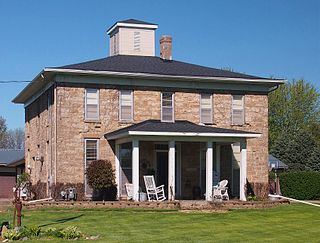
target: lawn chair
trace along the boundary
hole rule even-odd
[[[228,183],[228,180],[223,180],[219,182],[218,185],[213,187],[213,200],[217,200],[215,199],[222,200],[229,200],[228,189],[228,187],[226,187]]]
[[[146,175],[148,176],[144,176],[144,180],[147,194],[148,201],[162,201],[166,200],[164,189],[164,185],[163,185],[156,187],[155,183],[154,176]]]
[[[132,200],[133,198],[133,184],[129,183],[125,183],[125,187],[127,195],[127,200]]]

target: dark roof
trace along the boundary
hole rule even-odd
[[[232,129],[228,129],[213,127],[203,125],[199,125],[185,120],[178,120],[174,122],[162,122],[159,120],[147,120],[124,128],[122,128],[117,130],[109,133],[105,134],[105,138],[112,136],[116,136],[130,131],[153,132],[169,132],[192,133],[228,133],[249,134],[256,134],[258,133],[236,130]]]
[[[20,160],[23,160],[24,158],[24,150],[6,149],[0,149],[0,164],[5,165],[9,165]]]
[[[287,165],[275,157],[273,155],[269,154],[269,159],[268,161],[270,169],[272,166],[272,164],[274,164],[276,169],[287,169],[288,167],[288,165]]]
[[[102,71],[124,72],[133,73],[143,73],[163,75],[182,76],[215,77],[235,78],[254,79],[267,79],[260,77],[219,69],[202,66],[174,60],[170,61],[164,60],[158,57],[152,56],[145,56],[117,55],[109,57],[75,64],[58,67],[54,67],[57,69],[75,69],[79,70]]]
[[[133,19],[126,19],[128,20],[117,21],[117,23],[124,23],[139,24],[151,25],[155,25],[157,24],[152,23],[139,20]]]
[[[153,23],[152,23],[139,20],[133,19],[128,19],[126,20],[118,21],[110,27],[107,31],[107,32],[111,29],[118,23],[136,24],[149,25],[157,25]]]

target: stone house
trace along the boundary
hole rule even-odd
[[[134,200],[138,200],[138,190],[144,190],[143,175],[154,174],[157,184],[165,184],[167,199],[191,199],[205,196],[206,201],[212,199],[212,185],[225,178],[229,181],[229,194],[241,200],[246,200],[246,186],[248,181],[258,196],[266,195],[268,180],[268,93],[277,88],[285,80],[265,78],[177,61],[172,58],[172,36],[161,36],[160,41],[160,56],[155,56],[155,32],[158,25],[131,19],[115,23],[107,32],[110,37],[110,56],[102,59],[54,68],[44,68],[34,79],[12,102],[25,104],[25,161],[33,183],[39,182],[44,183],[45,194],[51,197],[53,186],[58,183],[82,183],[87,197],[91,196],[92,191],[86,183],[85,169],[90,162],[97,159],[109,159],[114,165],[119,200],[127,196],[123,185],[128,182],[133,183],[134,193]]]

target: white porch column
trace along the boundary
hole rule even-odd
[[[169,143],[168,162],[168,200],[175,200],[175,141],[170,141]]]
[[[133,139],[132,144],[132,175],[133,193],[133,200],[135,201],[139,201],[139,140]]]
[[[242,201],[246,201],[246,189],[247,171],[247,150],[246,141],[241,141],[240,146],[241,152],[240,171],[240,200]]]
[[[220,150],[221,146],[217,144],[216,145],[216,171],[218,174],[218,183],[220,180],[220,175],[221,171],[220,162]]]
[[[120,154],[120,146],[121,145],[117,144],[115,146],[115,178],[117,186],[117,198],[119,201],[120,197],[120,156],[119,158]]]
[[[206,160],[206,199],[207,201],[211,201],[212,199],[212,193],[213,187],[212,189],[213,175],[213,145],[212,141],[208,141],[207,143]]]

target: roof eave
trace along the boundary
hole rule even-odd
[[[123,138],[129,136],[156,136],[167,137],[165,136],[172,137],[205,137],[210,138],[208,137],[223,138],[257,138],[261,137],[261,133],[206,133],[186,132],[160,132],[140,131],[128,131],[114,135],[110,135],[106,134],[105,137],[108,140],[114,140]]]
[[[143,78],[151,78],[164,79],[177,80],[196,81],[194,80],[201,81],[212,81],[235,82],[249,83],[262,84],[269,84],[278,85],[283,84],[288,81],[284,79],[262,79],[256,78],[258,79],[239,78],[217,77],[197,76],[193,76],[171,75],[167,75],[147,73],[138,73],[126,72],[104,71],[85,70],[77,69],[71,69],[49,68],[45,68],[44,71],[49,72],[64,73],[68,73],[84,75],[91,75],[112,76],[116,77]]]
[[[111,33],[118,27],[122,27],[137,28],[153,29],[157,29],[158,27],[158,25],[154,24],[140,24],[128,23],[124,23],[118,22],[116,23],[107,30],[107,34],[109,35]]]

